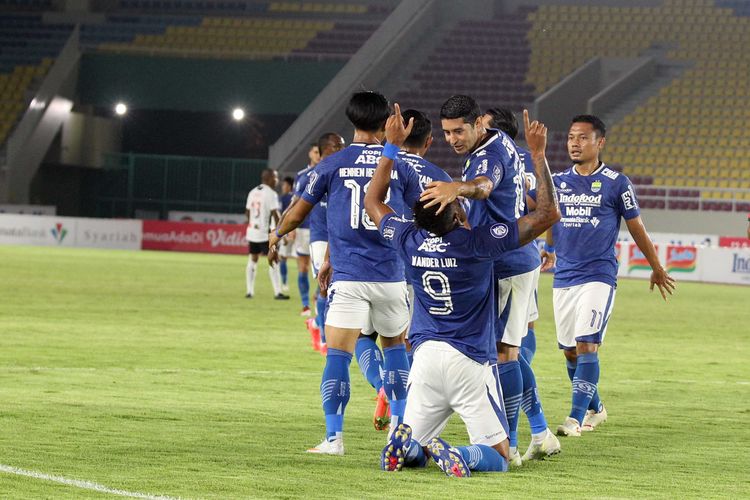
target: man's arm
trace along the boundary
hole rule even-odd
[[[283,236],[297,228],[304,220],[310,212],[314,205],[300,198],[296,204],[287,211],[286,215],[280,220],[277,228],[269,234],[269,247],[275,247]]]
[[[647,259],[652,269],[650,281],[650,290],[653,291],[655,284],[666,302],[668,293],[672,295],[675,286],[675,281],[663,268],[660,263],[654,246],[650,239],[640,216],[626,220],[626,224],[630,233],[638,247]]]
[[[440,203],[440,207],[436,213],[439,213],[459,196],[472,199],[480,200],[484,200],[488,198],[494,187],[493,182],[488,178],[484,176],[480,176],[472,180],[448,182],[435,181],[427,185],[419,200],[432,200],[424,206],[429,207]]]
[[[400,106],[396,103],[394,107],[394,114],[387,119],[385,131],[387,143],[371,181],[364,199],[366,213],[378,228],[382,218],[394,211],[384,201],[387,195],[393,163],[396,155],[403,145],[403,143],[410,133],[413,126],[413,117],[405,128],[400,110]],[[397,149],[390,151],[388,144]]]
[[[528,110],[524,110],[524,123],[526,138],[531,152],[537,179],[537,185],[536,208],[533,212],[518,219],[519,241],[521,246],[533,240],[558,221],[561,217],[554,186],[545,155],[545,151],[547,139],[547,127],[537,121],[529,123]]]
[[[551,228],[547,230],[545,238],[545,244],[542,250],[540,255],[542,260],[542,265],[540,271],[544,272],[551,269],[555,267],[556,261],[556,256],[552,231]]]

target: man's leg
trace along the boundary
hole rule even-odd
[[[310,289],[309,280],[309,265],[310,259],[309,255],[305,255],[299,254],[297,259],[298,267],[298,288],[300,293],[302,305],[303,306],[301,314],[309,316],[310,312],[309,287]]]
[[[359,367],[363,375],[368,382],[374,389],[377,394],[383,387],[383,377],[384,373],[383,362],[383,355],[376,342],[377,336],[377,332],[367,335],[360,333],[356,342],[355,353]]]
[[[257,266],[259,255],[258,253],[250,253],[246,267],[246,298],[252,298],[254,294],[254,289]]]
[[[531,365],[534,356],[536,351],[535,324],[534,322],[528,322],[527,335],[523,339],[520,348],[520,355]]]
[[[288,276],[287,257],[281,257],[280,260],[279,267],[282,287],[283,291],[287,291]]]
[[[407,394],[407,383],[409,372],[409,364],[406,352],[406,347],[404,342],[406,331],[395,337],[389,337],[381,336],[381,343],[383,347],[384,362],[383,385],[383,389],[388,399],[391,413],[391,429],[395,429],[403,420],[406,406]]]

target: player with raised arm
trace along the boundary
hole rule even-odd
[[[590,431],[607,419],[607,412],[599,397],[598,384],[600,370],[598,350],[604,338],[614,303],[618,268],[615,251],[621,218],[625,219],[627,227],[635,242],[646,257],[653,270],[650,281],[651,290],[656,286],[665,300],[674,290],[674,280],[662,267],[641,218],[634,188],[626,176],[608,167],[599,158],[605,144],[606,127],[600,119],[592,115],[580,115],[573,118],[568,135],[567,146],[573,167],[552,177],[557,188],[563,218],[547,234],[546,267],[556,266],[553,287],[553,305],[558,342],[566,357],[569,376],[572,382],[572,407],[569,417],[557,429],[557,435],[579,437],[582,431]]]
[[[381,235],[398,250],[406,265],[407,279],[413,284],[416,298],[409,336],[416,353],[409,377],[409,395],[403,424],[399,425],[381,454],[381,467],[389,472],[399,470],[404,466],[422,466],[429,455],[448,476],[469,476],[472,471],[505,471],[508,465],[509,447],[501,391],[493,372],[496,362],[493,261],[501,254],[517,248],[532,240],[559,219],[551,178],[544,155],[547,128],[537,122],[529,123],[528,112],[524,114],[527,133],[538,166],[539,186],[539,205],[536,212],[505,223],[492,223],[469,228],[461,205],[456,199],[441,208],[420,200],[414,207],[414,222],[403,219],[386,202],[388,183],[394,158],[414,122],[412,117],[406,130],[397,104],[396,113],[389,120],[386,129],[387,143],[365,200],[365,208],[373,222],[379,224]],[[453,412],[457,412],[466,424],[472,445],[455,449],[439,437]]]
[[[246,238],[248,245],[249,256],[246,268],[246,298],[252,298],[254,294],[257,265],[259,254],[269,254],[269,245],[268,234],[273,218],[273,225],[277,224],[280,218],[279,209],[279,200],[275,188],[278,182],[278,175],[275,169],[264,169],[261,174],[261,184],[250,191],[247,198],[245,214],[247,223]],[[269,272],[275,299],[289,300],[289,296],[282,293],[278,264],[269,265]]]
[[[448,99],[441,108],[441,122],[446,140],[457,154],[466,155],[461,182],[434,182],[425,189],[421,199],[427,201],[427,207],[438,205],[440,210],[461,195],[471,200],[468,217],[471,227],[498,222],[511,223],[527,213],[525,198],[525,174],[514,143],[503,131],[484,128],[478,104],[470,96],[456,95]],[[540,403],[534,375],[530,365],[518,356],[522,339],[527,333],[530,310],[535,302],[534,293],[540,270],[540,256],[535,244],[531,243],[497,257],[494,266],[497,308],[496,337],[498,344],[498,369],[510,429],[511,465],[520,466],[523,460],[517,449],[517,422],[523,398],[527,397],[524,407],[529,409],[532,438],[526,458],[541,458],[560,452],[560,442],[549,429]]]
[[[283,235],[297,227],[317,203],[327,195],[328,204],[329,260],[319,270],[319,282],[326,282],[333,273],[333,282],[328,290],[328,311],[326,319],[326,337],[328,349],[321,388],[326,424],[326,438],[309,452],[340,455],[344,453],[343,438],[343,415],[350,396],[349,367],[360,333],[377,331],[380,336],[384,357],[383,385],[390,403],[392,428],[401,423],[406,401],[406,383],[408,368],[404,337],[409,320],[408,304],[403,264],[397,254],[378,234],[377,228],[364,211],[364,197],[381,154],[385,123],[390,113],[389,103],[383,95],[375,92],[357,92],[351,97],[345,113],[355,129],[353,142],[345,149],[326,158],[315,170],[303,195],[282,221],[277,231],[268,236],[273,247]],[[421,191],[417,174],[408,164],[399,161],[394,169],[390,184],[390,201],[401,214],[405,205],[414,205]]]

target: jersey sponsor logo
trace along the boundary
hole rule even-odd
[[[493,237],[497,239],[501,239],[506,237],[509,231],[508,226],[503,223],[497,223],[490,228],[490,231]]]
[[[560,187],[562,189],[567,189],[567,183],[565,182],[561,182]]]
[[[565,215],[568,217],[590,217],[592,214],[592,207],[583,207],[569,206],[565,206]]]
[[[500,166],[496,164],[493,170],[493,179],[495,183],[499,182],[502,178],[503,174],[503,172]]]
[[[591,223],[594,227],[595,228],[599,225],[600,221],[597,217],[593,217],[590,221]]]
[[[395,234],[395,228],[392,226],[385,226],[382,233],[384,238],[388,240],[392,240]]]
[[[569,204],[579,206],[601,207],[602,195],[575,194],[567,194],[561,193],[559,196],[559,202],[562,204]]]
[[[604,168],[601,172],[601,174],[613,180],[617,178],[620,174],[617,172],[608,168]]]
[[[450,244],[450,242],[444,242],[442,237],[434,237],[432,238],[426,238],[418,248],[418,251],[429,252],[438,252],[443,253],[447,251],[447,248]]]
[[[637,207],[635,195],[633,191],[632,186],[628,186],[628,190],[622,193],[621,196],[624,206],[625,210],[629,210],[636,209]]]
[[[601,181],[597,181],[599,180],[592,182],[591,187],[591,191],[594,193],[598,193],[601,189],[602,185]]]
[[[669,245],[667,248],[667,257],[666,264],[667,272],[675,272],[690,273],[695,271],[697,260],[697,249],[693,246]]]

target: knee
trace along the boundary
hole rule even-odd
[[[577,360],[577,354],[575,350],[569,349],[564,349],[563,353],[567,361],[571,363],[575,364]]]

